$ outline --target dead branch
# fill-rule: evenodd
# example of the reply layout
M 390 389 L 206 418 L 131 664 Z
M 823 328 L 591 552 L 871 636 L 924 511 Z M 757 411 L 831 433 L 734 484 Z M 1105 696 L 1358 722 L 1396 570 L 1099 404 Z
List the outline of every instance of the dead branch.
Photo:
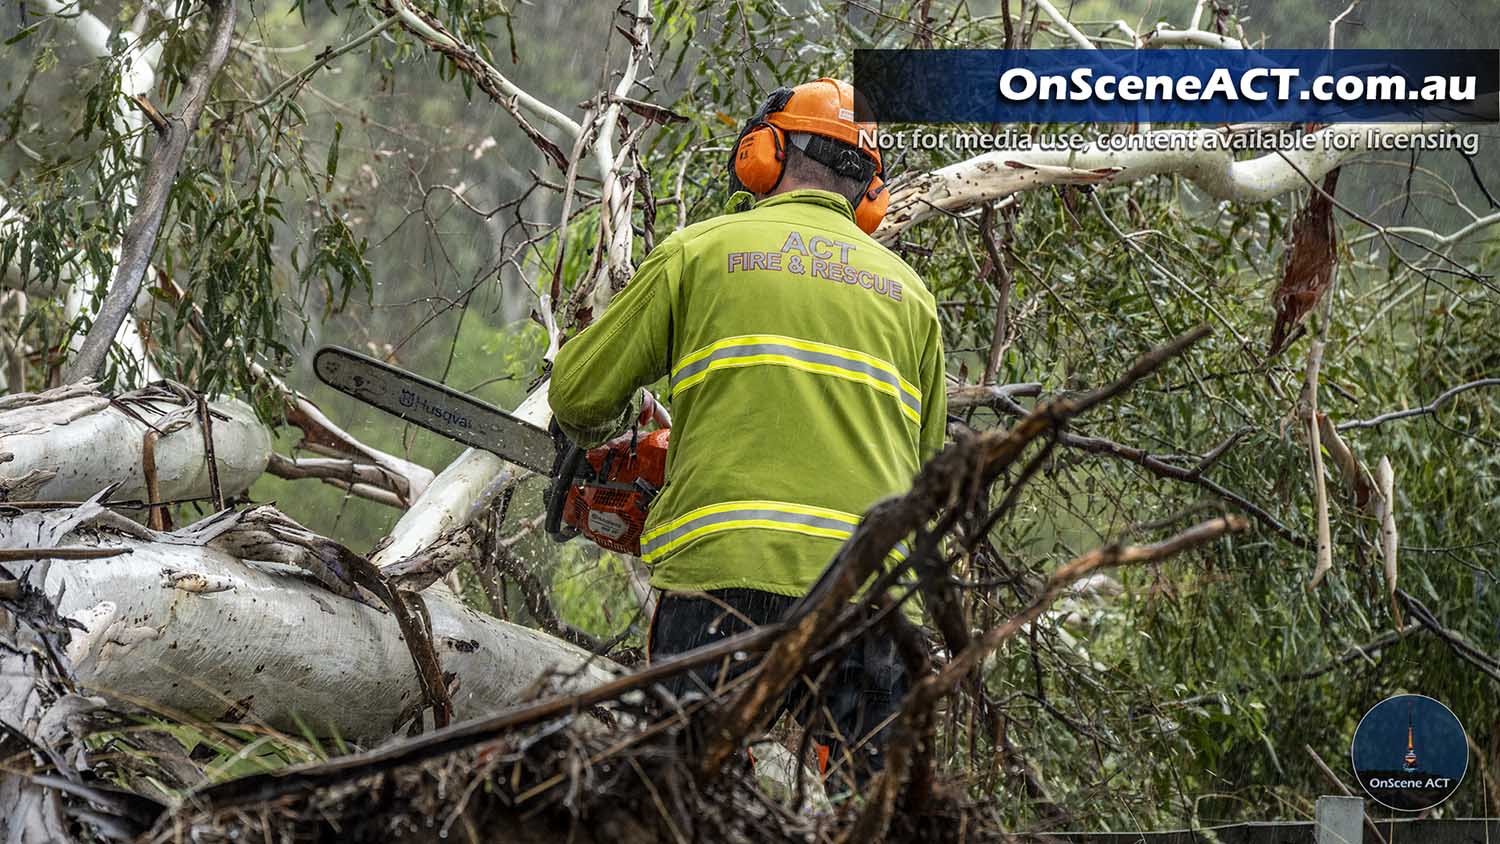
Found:
M 0 548 L 0 563 L 45 559 L 66 560 L 88 560 L 109 558 L 131 553 L 130 548 L 59 547 L 49 548 Z
M 925 466 L 906 495 L 881 501 L 869 510 L 831 565 L 789 614 L 787 633 L 778 640 L 758 666 L 757 681 L 716 710 L 706 736 L 706 746 L 696 765 L 700 777 L 719 776 L 725 762 L 802 672 L 809 658 L 833 637 L 845 606 L 876 572 L 895 544 L 911 534 L 922 536 L 931 518 L 957 503 L 964 490 L 971 492 L 1015 462 L 1034 439 L 1121 393 L 1208 334 L 1208 326 L 1200 326 L 1141 356 L 1121 378 L 1099 389 L 1074 397 L 1056 398 L 1035 409 L 1007 432 L 978 434 L 952 445 Z
M 887 766 L 870 789 L 870 798 L 859 819 L 840 840 L 848 842 L 883 842 L 900 792 L 912 774 L 904 765 L 928 732 L 922 726 L 929 718 L 938 701 L 956 691 L 967 675 L 982 663 L 983 659 L 1026 626 L 1036 621 L 1072 583 L 1097 569 L 1156 562 L 1249 527 L 1244 517 L 1227 516 L 1206 521 L 1163 541 L 1147 545 L 1111 545 L 1088 552 L 1060 567 L 1049 577 L 1042 591 L 1026 609 L 986 632 L 939 671 L 918 681 L 908 696 L 901 718 L 901 728 L 887 753 Z

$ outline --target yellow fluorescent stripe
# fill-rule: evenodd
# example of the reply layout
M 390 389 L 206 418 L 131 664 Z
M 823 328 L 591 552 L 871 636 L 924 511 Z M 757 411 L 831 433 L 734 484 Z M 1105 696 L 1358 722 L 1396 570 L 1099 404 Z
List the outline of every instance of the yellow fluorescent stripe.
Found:
M 781 335 L 740 335 L 722 339 L 699 349 L 682 358 L 672 370 L 673 378 L 683 368 L 719 350 L 733 346 L 763 344 L 780 344 L 811 352 L 826 354 L 853 359 L 889 373 L 898 379 L 902 388 L 914 398 L 920 400 L 920 392 L 904 378 L 894 365 L 880 358 L 849 348 L 803 340 Z
M 805 361 L 792 357 L 771 353 L 722 358 L 712 362 L 706 368 L 674 385 L 674 391 L 693 385 L 701 381 L 709 371 L 717 368 L 740 367 L 762 364 L 773 364 L 784 365 L 819 373 L 843 377 L 873 386 L 889 395 L 899 398 L 898 390 L 887 382 L 881 381 L 865 373 L 854 372 L 832 365 Z
M 828 365 L 812 363 L 784 356 L 767 354 L 715 360 L 698 373 L 672 385 L 672 393 L 674 397 L 703 380 L 709 372 L 719 369 L 744 367 L 765 364 L 785 366 L 815 373 L 829 375 L 869 386 L 897 399 L 903 413 L 920 425 L 920 415 L 903 401 L 895 387 L 866 374 L 851 371 Z
M 842 511 L 794 503 L 762 500 L 728 502 L 697 508 L 643 534 L 640 541 L 644 544 L 661 534 L 675 529 L 695 519 L 724 512 L 740 510 L 770 510 L 826 518 L 846 522 L 852 526 L 858 523 L 860 516 Z
M 669 553 L 676 548 L 703 535 L 715 532 L 734 529 L 757 528 L 776 530 L 833 539 L 847 539 L 853 531 L 847 531 L 759 519 L 747 519 L 710 524 L 689 532 L 643 557 L 644 561 L 651 562 Z

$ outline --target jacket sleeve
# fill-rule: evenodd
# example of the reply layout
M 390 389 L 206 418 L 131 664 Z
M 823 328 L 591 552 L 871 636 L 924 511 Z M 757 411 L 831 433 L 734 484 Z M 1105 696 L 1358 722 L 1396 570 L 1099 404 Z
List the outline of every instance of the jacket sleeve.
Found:
M 673 308 L 681 275 L 681 243 L 671 237 L 658 245 L 641 265 L 630 283 L 594 323 L 566 343 L 557 354 L 552 371 L 548 400 L 558 424 L 571 441 L 583 446 L 597 445 L 623 427 L 626 414 L 632 409 L 637 391 L 666 375 L 670 366 Z
M 941 451 L 945 444 L 947 419 L 947 387 L 941 325 L 934 314 L 923 355 L 922 366 L 922 414 L 919 447 L 920 458 L 924 463 Z

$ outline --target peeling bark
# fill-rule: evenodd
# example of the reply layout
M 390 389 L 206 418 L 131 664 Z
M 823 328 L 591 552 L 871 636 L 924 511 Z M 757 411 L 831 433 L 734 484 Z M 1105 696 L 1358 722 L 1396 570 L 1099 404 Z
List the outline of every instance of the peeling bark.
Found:
M 146 435 L 158 432 L 154 446 L 155 501 L 211 497 L 212 484 L 197 403 L 178 391 L 152 388 L 111 398 L 83 385 L 0 398 L 0 501 L 81 501 L 116 483 L 113 499 L 147 501 Z M 213 450 L 220 488 L 225 496 L 239 496 L 264 471 L 271 452 L 271 435 L 245 403 L 228 399 L 208 402 Z
M 46 545 L 124 548 L 131 553 L 109 559 L 57 561 L 35 567 L 48 595 L 61 595 L 57 610 L 80 624 L 65 651 L 80 686 L 183 717 L 259 724 L 296 735 L 308 730 L 368 744 L 391 736 L 422 706 L 423 696 L 395 618 L 386 612 L 335 594 L 304 576 L 327 564 L 317 544 L 330 542 L 314 535 L 287 537 L 288 520 L 268 507 L 213 517 L 185 530 L 157 534 L 97 506 L 75 524 L 53 533 Z M 549 636 L 478 613 L 446 594 L 424 596 L 443 670 L 453 676 L 455 712 L 459 719 L 488 714 L 527 697 L 543 675 L 554 671 L 565 692 L 590 687 L 611 677 L 600 659 Z M 59 518 L 58 511 L 0 512 L 0 547 L 14 547 L 32 522 Z
M 86 713 L 96 703 L 68 693 L 71 666 L 64 650 L 69 634 L 44 590 L 39 589 L 49 569 L 45 560 L 27 564 L 12 562 L 0 566 L 0 579 L 14 579 L 16 588 L 0 602 L 0 756 L 10 759 L 0 785 L 0 841 L 10 844 L 70 841 L 60 793 L 38 786 L 29 776 L 13 775 L 11 766 L 43 766 L 44 770 L 68 770 L 73 716 Z M 72 510 L 13 514 L 6 520 L 9 530 L 0 530 L 0 548 L 16 549 L 57 547 L 74 527 L 98 508 L 94 504 Z

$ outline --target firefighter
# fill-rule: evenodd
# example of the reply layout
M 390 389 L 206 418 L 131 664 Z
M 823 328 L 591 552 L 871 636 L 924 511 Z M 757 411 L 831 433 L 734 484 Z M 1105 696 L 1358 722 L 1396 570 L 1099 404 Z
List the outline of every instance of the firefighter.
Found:
M 640 548 L 661 596 L 648 636 L 649 657 L 681 653 L 758 625 L 775 622 L 808 590 L 873 501 L 906 490 L 918 469 L 943 443 L 946 408 L 943 349 L 934 298 L 912 268 L 871 237 L 889 202 L 878 151 L 854 119 L 852 86 L 826 78 L 774 92 L 745 126 L 731 152 L 732 209 L 754 199 L 753 207 L 688 226 L 660 242 L 602 317 L 563 346 L 551 371 L 550 404 L 563 433 L 579 445 L 597 444 L 620 430 L 640 389 L 668 376 L 674 421 L 664 487 L 651 505 Z M 819 739 L 821 762 L 840 764 L 860 782 L 880 768 L 883 730 L 898 709 L 908 681 L 891 642 L 871 634 L 841 657 L 812 695 L 801 682 L 784 704 Z M 709 691 L 719 679 L 717 665 L 680 677 L 672 692 Z

